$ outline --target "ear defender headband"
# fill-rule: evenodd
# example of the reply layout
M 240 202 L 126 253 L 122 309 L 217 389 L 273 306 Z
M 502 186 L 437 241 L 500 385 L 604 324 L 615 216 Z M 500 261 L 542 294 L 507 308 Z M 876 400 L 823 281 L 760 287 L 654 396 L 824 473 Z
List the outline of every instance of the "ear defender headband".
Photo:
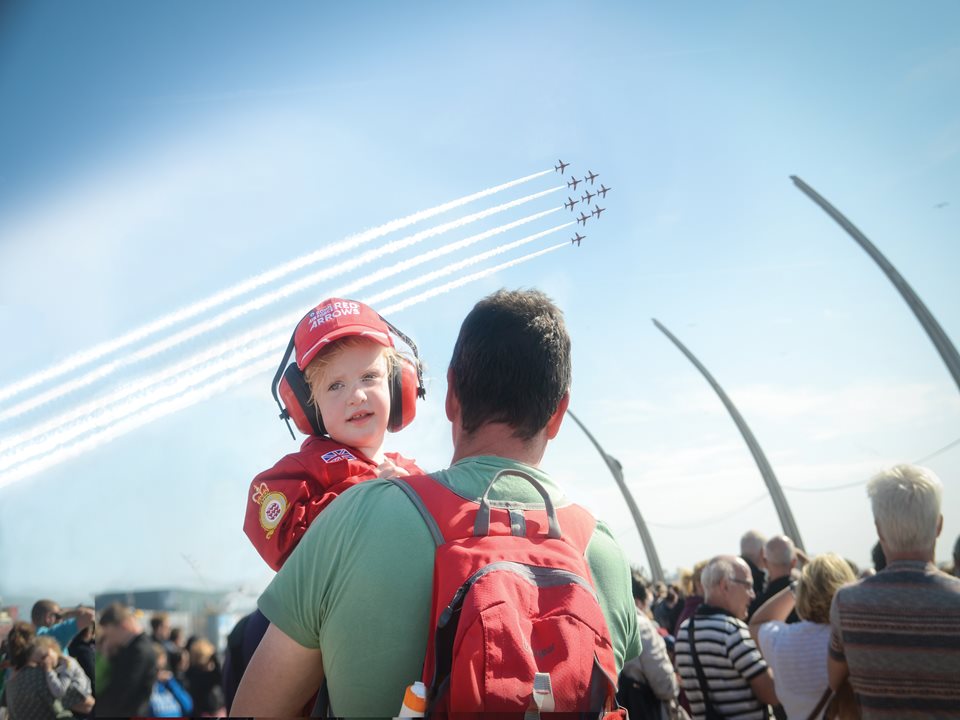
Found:
M 354 301 L 334 300 L 323 302 L 312 310 L 299 322 L 293 333 L 271 385 L 272 394 L 281 411 L 279 417 L 286 422 L 292 437 L 296 437 L 290 424 L 291 419 L 301 432 L 307 435 L 327 435 L 319 410 L 313 401 L 304 372 L 305 368 L 320 351 L 336 340 L 350 336 L 370 336 L 386 347 L 394 347 L 389 332 L 397 336 L 412 350 L 415 361 L 400 356 L 391 361 L 387 380 L 390 402 L 390 411 L 387 426 L 388 431 L 397 432 L 412 422 L 416 413 L 416 400 L 425 398 L 421 364 L 415 343 L 406 335 L 365 305 Z M 295 352 L 295 362 L 289 362 Z

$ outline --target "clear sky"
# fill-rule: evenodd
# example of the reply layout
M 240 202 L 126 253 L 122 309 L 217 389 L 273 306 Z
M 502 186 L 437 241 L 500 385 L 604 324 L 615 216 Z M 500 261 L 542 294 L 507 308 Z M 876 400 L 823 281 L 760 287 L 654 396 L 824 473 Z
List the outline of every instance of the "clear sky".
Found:
M 619 461 L 668 572 L 720 552 L 735 552 L 745 529 L 779 533 L 778 519 L 753 460 L 719 400 L 700 375 L 650 322 L 658 318 L 698 356 L 738 405 L 782 482 L 809 552 L 836 551 L 865 566 L 875 537 L 863 482 L 892 463 L 923 459 L 960 439 L 960 393 L 905 302 L 866 254 L 788 179 L 797 174 L 842 210 L 892 260 L 956 343 L 960 336 L 960 95 L 960 8 L 954 2 L 895 3 L 512 3 L 124 2 L 68 3 L 39 1 L 3 4 L 0 18 L 0 391 L 86 351 L 313 252 L 328 256 L 0 402 L 0 596 L 49 595 L 69 601 L 107 590 L 174 586 L 259 591 L 272 575 L 240 530 L 249 480 L 296 446 L 277 416 L 268 386 L 295 316 L 338 289 L 373 277 L 354 297 L 368 299 L 435 271 L 429 283 L 377 303 L 379 309 L 540 249 L 566 245 L 387 315 L 419 343 L 430 389 L 415 423 L 387 443 L 431 469 L 446 466 L 452 450 L 443 407 L 446 364 L 462 318 L 477 299 L 500 287 L 541 287 L 564 309 L 574 343 L 573 410 Z M 607 521 L 636 565 L 648 564 L 632 520 L 602 460 L 576 426 L 567 421 L 543 462 L 571 496 Z M 572 226 L 467 267 L 470 257 L 570 221 L 566 188 L 349 269 L 342 261 L 443 223 L 554 187 L 591 169 L 611 189 L 580 248 L 568 243 Z M 193 385 L 202 353 L 273 321 L 280 323 L 236 384 L 227 365 Z M 562 178 L 553 172 L 370 240 L 339 255 L 346 238 L 503 183 L 551 169 L 559 157 L 571 164 Z M 945 482 L 945 524 L 937 559 L 945 561 L 960 530 L 960 445 L 925 461 Z M 400 264 L 477 233 L 551 209 L 553 213 L 410 269 Z M 165 369 L 177 410 L 166 413 L 144 383 Z M 28 404 L 99 368 L 97 380 L 34 408 Z M 146 347 L 202 322 L 196 336 L 146 358 Z M 62 461 L 26 476 L 15 476 L 23 452 Z M 110 427 L 110 442 L 75 445 Z

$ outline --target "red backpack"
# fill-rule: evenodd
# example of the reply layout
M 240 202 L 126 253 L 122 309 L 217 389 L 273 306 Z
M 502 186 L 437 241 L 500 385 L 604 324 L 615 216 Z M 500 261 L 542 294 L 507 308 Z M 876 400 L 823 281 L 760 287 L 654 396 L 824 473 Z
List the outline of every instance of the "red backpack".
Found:
M 479 501 L 465 499 L 429 476 L 390 479 L 405 491 L 426 521 L 436 543 L 430 632 L 422 678 L 427 690 L 427 716 L 468 713 L 590 713 L 599 716 L 616 710 L 616 666 L 609 633 L 584 555 L 596 523 L 590 512 L 574 504 L 556 509 L 542 484 L 523 471 L 505 470 L 494 476 Z M 524 510 L 522 503 L 489 501 L 490 488 L 504 475 L 520 476 L 532 484 L 543 498 L 545 509 Z

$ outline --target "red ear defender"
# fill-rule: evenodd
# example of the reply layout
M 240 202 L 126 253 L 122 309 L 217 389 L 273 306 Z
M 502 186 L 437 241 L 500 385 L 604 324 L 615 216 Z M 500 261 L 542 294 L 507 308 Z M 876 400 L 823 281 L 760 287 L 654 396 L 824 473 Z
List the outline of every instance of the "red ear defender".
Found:
M 416 401 L 420 393 L 421 387 L 417 367 L 410 360 L 401 357 L 392 369 L 390 379 L 390 416 L 387 427 L 389 432 L 398 432 L 411 423 L 416 416 Z
M 326 433 L 321 416 L 311 398 L 309 386 L 303 373 L 295 363 L 291 363 L 285 370 L 279 383 L 278 392 L 285 408 L 284 412 L 294 423 L 300 431 L 306 435 L 322 435 Z

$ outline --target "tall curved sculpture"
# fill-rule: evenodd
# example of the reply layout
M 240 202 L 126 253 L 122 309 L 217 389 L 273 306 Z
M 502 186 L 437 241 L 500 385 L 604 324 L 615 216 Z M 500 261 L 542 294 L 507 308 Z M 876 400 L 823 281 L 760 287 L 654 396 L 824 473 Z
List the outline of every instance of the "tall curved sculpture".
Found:
M 784 533 L 791 538 L 797 547 L 804 549 L 799 530 L 780 485 L 766 457 L 745 421 L 726 393 L 702 364 L 672 333 L 657 320 L 653 319 L 655 326 L 664 333 L 701 373 L 717 394 L 725 406 L 744 439 L 758 467 L 776 508 Z
M 880 267 L 900 293 L 917 318 L 936 348 L 957 386 L 960 390 L 960 357 L 955 347 L 935 318 L 912 288 L 896 269 L 862 232 L 831 204 L 797 176 L 790 176 L 795 185 L 816 203 L 842 227 Z
M 651 535 L 629 490 L 626 486 L 620 462 L 612 456 L 607 454 L 583 423 L 568 408 L 567 413 L 577 424 L 602 456 L 625 499 L 641 538 L 648 561 L 653 581 L 666 581 Z

